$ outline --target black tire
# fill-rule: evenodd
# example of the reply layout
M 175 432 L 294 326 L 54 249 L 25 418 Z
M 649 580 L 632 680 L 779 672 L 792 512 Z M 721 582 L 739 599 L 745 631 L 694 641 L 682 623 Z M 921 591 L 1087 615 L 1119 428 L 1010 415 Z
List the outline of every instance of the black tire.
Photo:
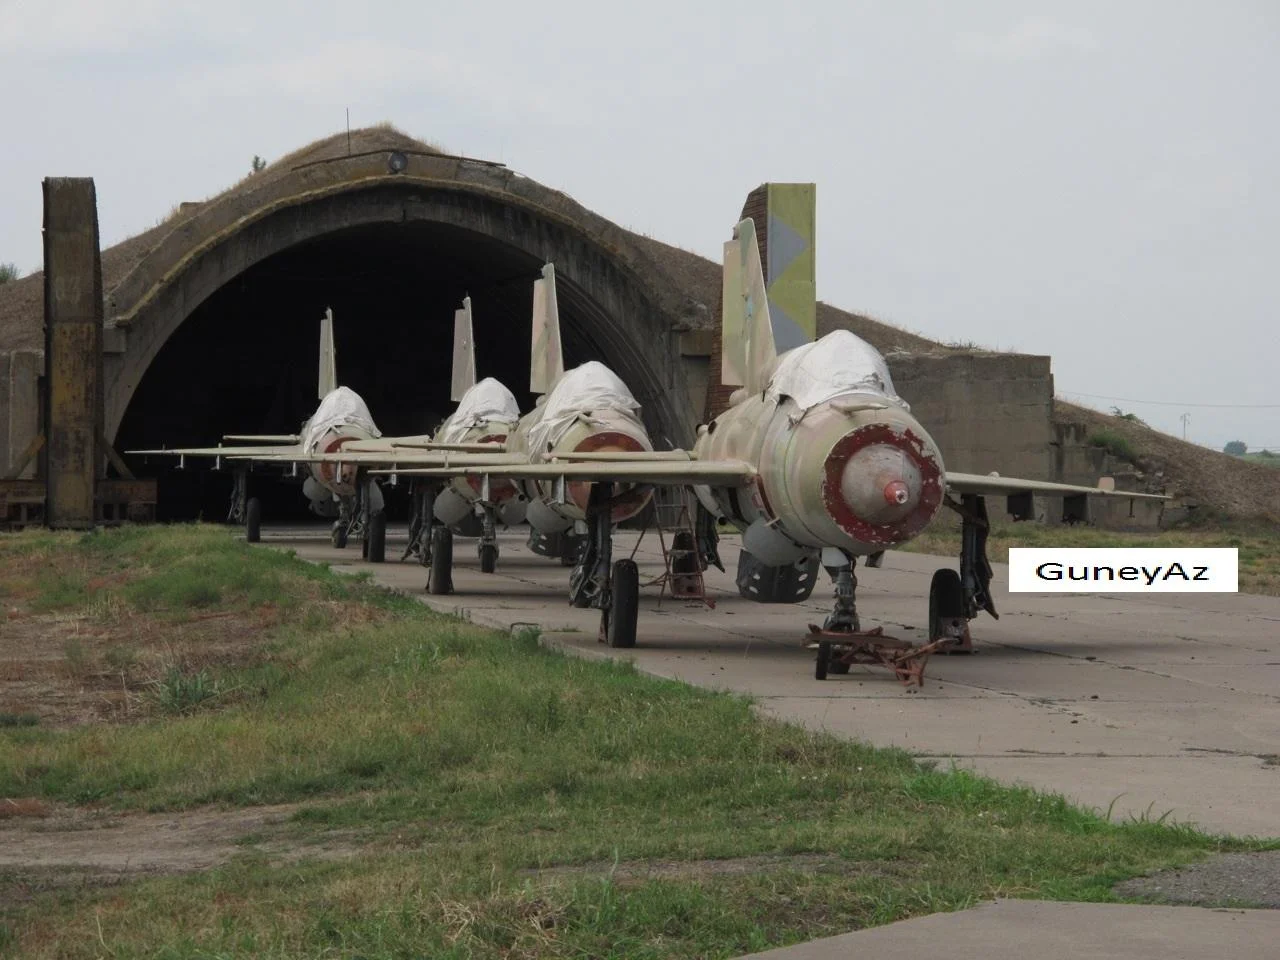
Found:
M 637 564 L 631 560 L 618 560 L 612 566 L 612 600 L 607 637 L 608 646 L 615 648 L 633 648 L 636 644 L 638 617 L 639 583 Z
M 439 525 L 433 528 L 431 536 L 432 550 L 432 562 L 429 570 L 427 591 L 434 595 L 445 595 L 454 592 L 451 578 L 453 554 L 452 532 L 445 525 Z
M 480 569 L 482 573 L 493 574 L 496 570 L 499 553 L 497 544 L 481 544 L 479 548 Z
M 945 623 L 950 620 L 965 617 L 964 602 L 962 583 L 958 573 L 948 568 L 936 570 L 930 583 L 929 598 L 929 641 L 931 642 L 947 637 Z
M 348 540 L 348 528 L 340 521 L 336 521 L 333 526 L 331 532 L 331 543 L 334 548 L 338 549 L 342 549 L 346 547 Z
M 832 647 L 830 641 L 819 641 L 815 665 L 815 678 L 820 681 L 826 680 L 831 663 Z
M 261 528 L 262 508 L 261 501 L 256 497 L 247 499 L 245 510 L 245 521 L 246 541 L 250 543 L 259 543 L 261 538 Z
M 384 563 L 386 553 L 386 528 L 387 522 L 385 512 L 379 511 L 370 518 L 365 537 L 367 548 L 367 560 L 372 563 Z

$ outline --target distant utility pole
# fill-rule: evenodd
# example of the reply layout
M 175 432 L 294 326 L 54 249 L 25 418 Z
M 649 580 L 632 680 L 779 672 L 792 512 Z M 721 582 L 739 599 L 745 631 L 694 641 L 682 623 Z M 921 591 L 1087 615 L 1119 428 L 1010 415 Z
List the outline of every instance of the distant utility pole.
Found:
M 1192 418 L 1190 413 L 1183 413 L 1180 417 L 1183 427 L 1183 437 L 1184 441 L 1187 440 L 1187 427 Z

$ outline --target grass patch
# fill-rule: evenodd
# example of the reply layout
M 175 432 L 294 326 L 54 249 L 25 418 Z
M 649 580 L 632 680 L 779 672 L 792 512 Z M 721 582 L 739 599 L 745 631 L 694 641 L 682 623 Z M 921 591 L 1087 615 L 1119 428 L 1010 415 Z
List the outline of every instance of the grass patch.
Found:
M 257 655 L 201 676 L 188 670 L 168 684 L 178 708 L 139 722 L 0 730 L 0 796 L 138 811 L 301 803 L 286 829 L 295 849 L 329 836 L 358 837 L 358 855 L 340 862 L 274 863 L 248 842 L 229 864 L 205 872 L 37 897 L 28 904 L 0 906 L 1 951 L 29 957 L 150 956 L 725 957 L 1000 896 L 1109 899 L 1114 881 L 1243 845 L 1152 822 L 1114 824 L 1052 796 L 999 785 L 966 772 L 927 768 L 902 751 L 878 750 L 759 718 L 747 700 L 645 676 L 624 663 L 583 661 L 546 652 L 531 633 L 501 635 L 432 613 L 411 600 L 303 563 L 279 551 L 249 548 L 217 529 L 177 528 L 110 532 L 58 547 L 84 561 L 89 582 L 120 563 L 145 572 L 115 588 L 132 597 L 134 615 L 169 629 L 194 629 L 209 620 L 174 623 L 183 591 L 135 586 L 142 578 L 189 566 L 189 551 L 240 558 L 236 564 L 208 563 L 219 597 L 201 616 L 269 605 L 272 616 L 254 639 Z M 236 696 L 196 696 L 217 687 Z
M 1129 439 L 1113 431 L 1105 430 L 1091 431 L 1088 438 L 1089 444 L 1103 449 L 1114 456 L 1126 461 L 1133 462 L 1137 460 L 1137 452 Z
M 161 712 L 173 715 L 190 714 L 200 707 L 209 705 L 228 692 L 222 683 L 211 676 L 207 670 L 187 674 L 178 668 L 171 668 L 164 677 L 152 682 L 151 696 Z

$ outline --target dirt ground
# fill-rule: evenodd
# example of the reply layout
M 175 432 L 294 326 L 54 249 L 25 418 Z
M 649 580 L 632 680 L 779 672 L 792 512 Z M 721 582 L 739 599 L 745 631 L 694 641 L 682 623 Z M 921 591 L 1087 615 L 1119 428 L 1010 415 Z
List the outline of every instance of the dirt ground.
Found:
M 291 804 L 235 809 L 204 809 L 162 814 L 124 814 L 67 807 L 51 808 L 37 801 L 0 801 L 0 904 L 22 902 L 41 892 L 113 885 L 142 877 L 195 872 L 219 866 L 239 853 L 255 853 L 280 864 L 305 859 L 340 859 L 357 855 L 363 848 L 348 835 L 337 833 L 285 838 L 286 823 L 301 805 Z
M 247 666 L 259 657 L 261 632 L 270 625 L 270 612 L 222 612 L 183 618 L 181 622 L 168 623 L 122 610 L 107 614 L 98 611 L 33 614 L 11 606 L 0 628 L 0 713 L 10 717 L 9 723 L 37 723 L 42 727 L 63 727 L 98 722 L 128 722 L 151 715 L 148 695 L 154 682 L 172 668 L 187 673 L 209 667 Z

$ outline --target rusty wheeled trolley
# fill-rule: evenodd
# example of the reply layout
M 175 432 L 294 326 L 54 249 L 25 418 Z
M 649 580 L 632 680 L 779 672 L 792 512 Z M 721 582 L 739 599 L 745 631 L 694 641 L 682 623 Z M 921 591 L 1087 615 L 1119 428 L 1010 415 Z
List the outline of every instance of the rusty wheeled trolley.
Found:
M 940 639 L 924 645 L 917 645 L 902 639 L 885 635 L 880 627 L 867 631 L 825 630 L 811 623 L 805 644 L 816 651 L 815 678 L 823 681 L 831 674 L 847 674 L 854 664 L 863 664 L 887 667 L 907 687 L 922 687 L 925 668 L 930 656 L 946 647 L 950 641 Z

